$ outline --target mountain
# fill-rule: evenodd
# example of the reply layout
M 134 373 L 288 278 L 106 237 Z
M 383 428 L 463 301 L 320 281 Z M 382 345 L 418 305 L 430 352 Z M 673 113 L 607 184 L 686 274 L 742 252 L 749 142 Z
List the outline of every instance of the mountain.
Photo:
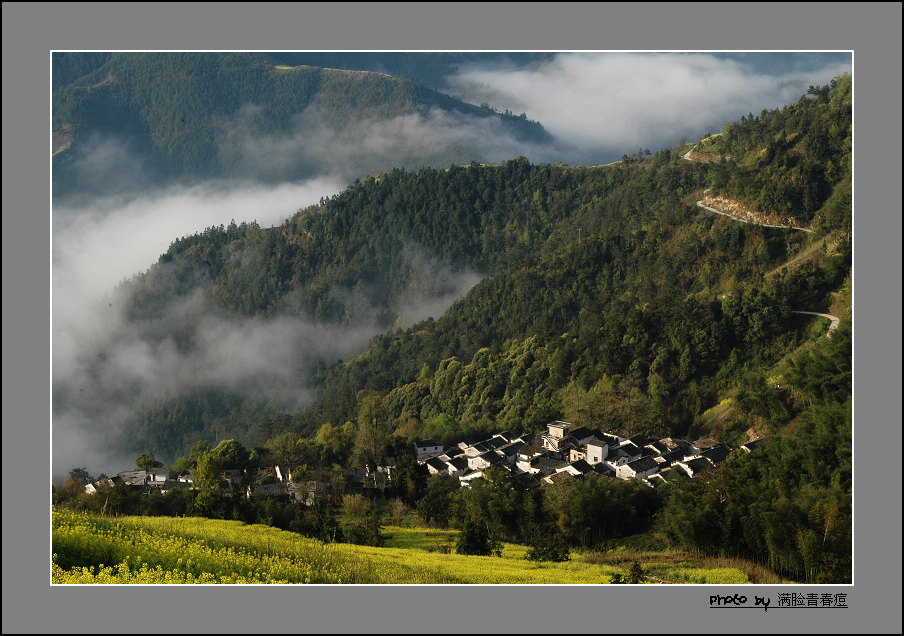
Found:
M 324 422 L 354 421 L 363 388 L 385 395 L 394 425 L 416 435 L 441 415 L 455 420 L 455 431 L 496 428 L 531 429 L 546 419 L 566 416 L 578 422 L 600 416 L 584 405 L 595 400 L 612 425 L 626 421 L 640 432 L 684 435 L 701 427 L 701 416 L 747 368 L 766 368 L 803 343 L 808 323 L 793 311 L 828 307 L 850 271 L 850 133 L 850 81 L 844 78 L 795 104 L 726 126 L 725 141 L 699 143 L 694 152 L 711 160 L 684 160 L 685 149 L 635 156 L 605 167 L 534 166 L 521 157 L 496 166 L 475 164 L 409 172 L 398 169 L 363 180 L 271 229 L 253 223 L 216 227 L 175 241 L 156 265 L 120 288 L 116 303 L 125 324 L 98 353 L 88 376 L 100 378 L 118 350 L 135 339 L 155 352 L 167 351 L 179 369 L 197 363 L 192 379 L 224 363 L 216 339 L 231 342 L 246 330 L 268 335 L 261 346 L 278 356 L 243 380 L 217 381 L 217 372 L 192 390 L 173 389 L 143 403 L 140 420 L 154 424 L 130 428 L 122 444 L 167 455 L 180 452 L 215 429 L 260 444 L 272 433 L 271 419 L 282 411 L 280 427 L 311 435 Z M 823 172 L 809 215 L 818 231 L 811 234 L 731 222 L 694 205 L 704 190 L 737 197 L 754 196 L 750 206 L 762 206 L 762 175 L 778 175 L 786 184 L 773 195 L 782 209 L 796 206 L 812 182 L 800 177 L 820 152 L 838 169 Z M 140 392 L 146 381 L 100 392 L 100 404 Z M 794 146 L 770 154 L 769 148 L 790 137 Z M 61 385 L 58 402 L 79 398 Z M 839 123 L 825 143 L 826 118 Z M 248 359 L 234 350 L 236 373 Z M 733 158 L 712 160 L 715 151 Z M 365 348 L 366 337 L 383 332 Z
M 521 68 L 548 61 L 554 57 L 555 53 L 521 52 L 497 53 L 475 52 L 353 52 L 272 52 L 265 55 L 275 63 L 292 66 L 305 65 L 353 70 L 363 70 L 381 72 L 422 83 L 439 91 L 446 86 L 448 77 L 471 65 L 502 64 L 514 68 Z
M 154 184 L 173 179 L 252 178 L 271 182 L 304 177 L 323 169 L 317 160 L 340 144 L 348 146 L 353 177 L 399 167 L 418 167 L 483 159 L 484 150 L 476 147 L 472 137 L 455 135 L 395 156 L 386 146 L 409 127 L 449 129 L 474 127 L 484 135 L 496 135 L 520 142 L 547 143 L 552 139 L 539 123 L 517 116 L 471 105 L 415 82 L 372 71 L 283 64 L 272 56 L 254 53 L 123 53 L 101 54 L 55 53 L 52 127 L 54 196 Z

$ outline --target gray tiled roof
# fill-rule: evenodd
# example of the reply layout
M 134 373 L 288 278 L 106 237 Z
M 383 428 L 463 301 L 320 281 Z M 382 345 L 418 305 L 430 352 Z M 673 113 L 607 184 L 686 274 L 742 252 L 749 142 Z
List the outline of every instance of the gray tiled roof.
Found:
M 627 464 L 631 469 L 637 472 L 642 472 L 658 467 L 658 463 L 650 456 L 642 457 Z
M 725 459 L 729 456 L 731 451 L 728 447 L 721 445 L 722 446 L 713 447 L 702 451 L 701 455 L 712 461 L 714 465 L 718 465 L 725 461 Z
M 468 466 L 468 462 L 466 458 L 462 457 L 456 457 L 451 459 L 446 463 L 450 466 L 460 471 Z
M 539 475 L 544 476 L 553 473 L 558 469 L 564 467 L 568 464 L 563 461 L 547 457 L 546 456 L 537 458 L 531 462 L 531 467 L 539 470 Z

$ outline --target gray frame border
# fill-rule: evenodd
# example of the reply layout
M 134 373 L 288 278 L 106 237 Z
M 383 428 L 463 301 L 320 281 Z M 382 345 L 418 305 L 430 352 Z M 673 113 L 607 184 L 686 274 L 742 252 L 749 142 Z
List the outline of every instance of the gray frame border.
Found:
M 3 3 L 3 169 L 3 475 L 5 483 L 3 538 L 3 632 L 119 632 L 140 625 L 152 631 L 247 632 L 446 631 L 458 614 L 483 631 L 675 631 L 690 628 L 699 632 L 901 632 L 900 488 L 896 472 L 880 476 L 879 466 L 900 465 L 898 444 L 882 444 L 889 432 L 898 443 L 900 377 L 900 194 L 896 191 L 901 171 L 901 5 L 897 3 L 839 3 L 633 4 L 409 4 L 225 3 L 215 8 L 192 3 L 76 4 Z M 816 588 L 847 593 L 849 609 L 831 612 L 748 613 L 754 620 L 707 609 L 711 587 L 598 588 L 594 587 L 341 587 L 103 589 L 49 587 L 46 562 L 48 548 L 46 475 L 49 365 L 49 162 L 46 151 L 49 110 L 49 50 L 82 49 L 95 50 L 240 49 L 501 50 L 853 50 L 855 54 L 855 270 L 855 585 Z M 541 609 L 554 601 L 553 614 Z

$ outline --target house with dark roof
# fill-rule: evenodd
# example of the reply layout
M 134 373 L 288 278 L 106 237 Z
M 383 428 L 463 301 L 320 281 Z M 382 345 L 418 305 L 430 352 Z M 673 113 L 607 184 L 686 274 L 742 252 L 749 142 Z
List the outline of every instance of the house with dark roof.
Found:
M 158 487 L 164 484 L 170 476 L 170 472 L 168 468 L 160 467 L 152 468 L 147 471 L 148 481 L 148 485 L 152 487 Z
M 616 474 L 615 469 L 610 466 L 604 462 L 598 464 L 592 465 L 593 473 L 599 476 L 610 478 L 616 478 Z M 590 476 L 590 473 L 584 476 Z
M 646 445 L 652 441 L 652 440 L 647 437 L 643 435 L 638 434 L 627 439 L 641 449 L 643 447 Z
M 542 477 L 555 473 L 559 469 L 563 468 L 568 465 L 567 462 L 547 456 L 540 456 L 531 461 L 528 470 L 524 471 Z
M 616 447 L 627 440 L 627 439 L 611 433 L 605 432 L 597 432 L 597 436 L 600 440 L 606 442 L 610 447 Z
M 593 467 L 589 463 L 584 460 L 578 460 L 568 465 L 565 469 L 575 476 L 582 476 L 588 473 L 593 471 Z
M 659 470 L 659 464 L 652 457 L 646 456 L 632 461 L 624 465 L 620 466 L 616 469 L 616 474 L 619 479 L 641 479 L 653 474 Z
M 517 459 L 519 449 L 522 443 L 518 442 L 516 443 L 507 445 L 495 450 L 495 452 L 501 456 L 506 464 L 510 466 L 514 465 Z
M 489 445 L 482 441 L 481 441 L 469 446 L 464 449 L 464 454 L 468 457 L 476 457 L 493 450 L 493 447 Z
M 680 450 L 685 451 L 689 448 L 690 444 L 684 440 L 667 437 L 658 440 L 659 443 L 665 445 L 668 449 L 668 451 L 673 451 Z
M 147 475 L 146 471 L 140 470 L 134 471 L 125 471 L 118 473 L 117 477 L 126 485 L 134 489 L 146 492 L 147 488 Z
M 468 465 L 471 469 L 478 470 L 484 470 L 489 467 L 504 462 L 503 457 L 491 450 L 479 456 L 468 458 Z
M 709 460 L 717 467 L 721 465 L 730 454 L 730 449 L 723 445 L 721 445 L 701 451 L 701 455 Z
M 446 462 L 448 473 L 453 476 L 457 476 L 465 472 L 469 469 L 468 458 L 461 456 L 450 459 Z
M 460 456 L 464 454 L 464 450 L 456 446 L 445 449 L 444 452 L 439 457 L 445 461 L 452 459 L 452 458 Z
M 423 440 L 415 443 L 415 450 L 417 459 L 419 460 L 425 457 L 432 456 L 436 456 L 442 454 L 444 450 L 443 445 L 439 442 L 435 440 Z
M 669 466 L 674 463 L 683 460 L 685 456 L 684 451 L 679 449 L 667 453 L 653 457 L 654 460 L 660 463 L 661 468 Z
M 437 457 L 430 457 L 425 463 L 430 474 L 444 473 L 448 473 L 448 464 Z
M 580 427 L 569 432 L 574 439 L 577 444 L 583 444 L 592 437 L 595 437 L 595 431 L 590 429 L 586 427 Z
M 700 456 L 693 458 L 684 460 L 684 461 L 673 464 L 673 468 L 677 467 L 682 469 L 686 472 L 688 476 L 692 478 L 707 470 L 713 468 L 713 465 L 707 458 Z
M 643 454 L 640 447 L 630 441 L 625 441 L 613 451 L 617 454 L 626 457 L 631 461 L 640 457 L 644 455 Z

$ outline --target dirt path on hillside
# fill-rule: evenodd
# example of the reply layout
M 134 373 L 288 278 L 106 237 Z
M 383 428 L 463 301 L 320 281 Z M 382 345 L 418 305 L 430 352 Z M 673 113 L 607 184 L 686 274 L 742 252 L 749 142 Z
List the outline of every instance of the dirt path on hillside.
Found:
M 810 245 L 798 254 L 792 258 L 766 274 L 766 277 L 773 276 L 781 272 L 782 268 L 790 267 L 802 261 L 814 258 L 824 246 L 826 242 L 826 237 L 823 237 Z
M 716 209 L 705 205 L 703 201 L 700 200 L 696 202 L 697 206 L 714 213 L 719 214 L 740 222 L 752 224 L 764 227 L 782 229 L 787 229 L 789 226 L 766 224 L 748 220 Z M 793 226 L 789 229 L 810 233 L 814 230 Z
M 696 202 L 697 206 L 714 213 L 719 214 L 740 222 L 752 224 L 770 228 L 784 229 L 790 227 L 786 225 L 769 224 L 746 219 L 735 215 L 709 206 L 701 200 Z M 682 155 L 682 159 L 690 161 L 701 161 L 691 156 L 699 144 L 692 147 L 688 152 Z M 790 226 L 793 231 L 794 230 L 810 233 L 814 230 L 802 227 Z

